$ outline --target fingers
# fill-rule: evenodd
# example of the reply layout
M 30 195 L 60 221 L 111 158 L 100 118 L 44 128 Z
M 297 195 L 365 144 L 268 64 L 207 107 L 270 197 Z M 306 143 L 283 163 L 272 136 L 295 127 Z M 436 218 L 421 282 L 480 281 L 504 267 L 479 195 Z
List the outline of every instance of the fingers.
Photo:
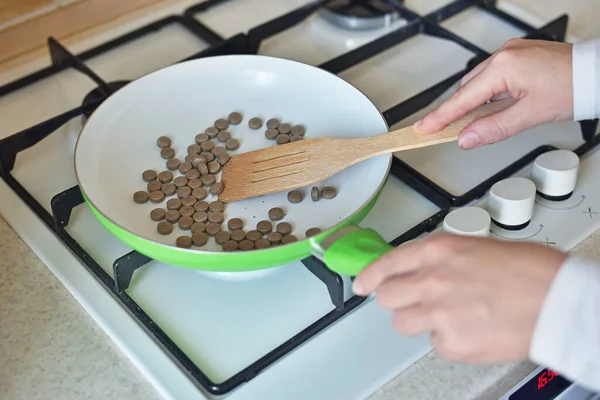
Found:
M 431 317 L 431 313 L 428 307 L 420 304 L 418 304 L 413 306 L 395 311 L 392 318 L 392 323 L 395 330 L 401 334 L 409 336 L 413 336 L 432 331 L 435 327 L 435 326 Z

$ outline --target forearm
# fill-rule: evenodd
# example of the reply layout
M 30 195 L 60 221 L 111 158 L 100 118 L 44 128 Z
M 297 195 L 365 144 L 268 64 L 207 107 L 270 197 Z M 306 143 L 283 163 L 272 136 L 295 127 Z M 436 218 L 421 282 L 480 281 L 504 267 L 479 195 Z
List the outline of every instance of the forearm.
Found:
M 594 391 L 600 391 L 600 264 L 595 262 L 570 256 L 565 262 L 557 274 L 547 295 L 535 328 L 530 349 L 530 358 L 534 362 L 557 371 L 565 377 Z
M 600 39 L 588 41 L 574 44 L 572 52 L 573 84 L 573 94 L 574 120 L 578 121 L 590 119 L 600 118 Z

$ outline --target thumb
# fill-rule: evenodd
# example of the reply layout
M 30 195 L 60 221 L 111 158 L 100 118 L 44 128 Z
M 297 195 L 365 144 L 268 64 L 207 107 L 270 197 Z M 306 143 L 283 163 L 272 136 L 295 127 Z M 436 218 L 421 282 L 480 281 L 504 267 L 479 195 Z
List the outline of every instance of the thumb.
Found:
M 458 141 L 459 146 L 464 149 L 473 149 L 487 144 L 491 144 L 499 142 L 509 138 L 533 126 L 529 114 L 528 105 L 526 99 L 520 99 L 512 105 L 500 112 L 478 119 L 474 121 L 463 129 L 459 136 Z

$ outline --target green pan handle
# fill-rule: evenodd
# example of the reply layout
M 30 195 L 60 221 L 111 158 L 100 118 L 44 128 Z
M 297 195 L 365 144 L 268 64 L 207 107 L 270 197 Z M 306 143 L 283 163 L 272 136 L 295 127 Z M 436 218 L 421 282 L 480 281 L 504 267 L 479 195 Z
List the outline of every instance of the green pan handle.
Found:
M 344 275 L 351 276 L 356 276 L 366 267 L 371 263 L 393 249 L 378 233 L 371 229 L 367 228 L 361 228 L 349 233 L 336 241 L 323 253 L 323 260 L 327 267 L 334 272 Z

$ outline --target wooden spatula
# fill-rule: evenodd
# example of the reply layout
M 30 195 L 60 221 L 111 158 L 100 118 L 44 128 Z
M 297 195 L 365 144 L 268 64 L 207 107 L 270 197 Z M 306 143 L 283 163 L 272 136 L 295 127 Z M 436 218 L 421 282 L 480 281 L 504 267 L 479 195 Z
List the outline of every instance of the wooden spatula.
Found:
M 431 134 L 416 133 L 411 126 L 371 137 L 346 139 L 338 138 L 317 138 L 304 140 L 245 153 L 233 156 L 223 168 L 221 180 L 224 184 L 224 189 L 218 199 L 223 202 L 230 202 L 303 187 L 317 183 L 352 165 L 378 155 L 429 146 L 456 140 L 461 130 L 474 120 L 498 112 L 514 103 L 514 99 L 505 99 L 482 105 L 437 133 Z

